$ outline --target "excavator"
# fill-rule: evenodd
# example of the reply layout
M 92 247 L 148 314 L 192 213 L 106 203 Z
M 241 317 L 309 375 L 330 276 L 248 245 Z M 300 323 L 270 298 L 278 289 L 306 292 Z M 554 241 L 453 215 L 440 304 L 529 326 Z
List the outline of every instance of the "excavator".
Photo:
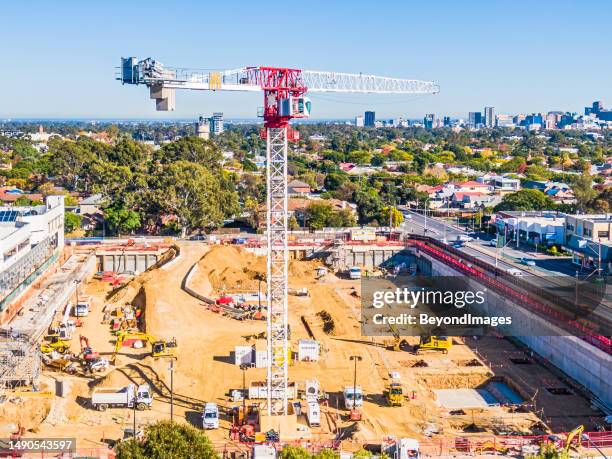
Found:
M 415 354 L 419 354 L 420 352 L 432 350 L 433 351 L 440 351 L 445 354 L 448 354 L 449 349 L 452 347 L 452 338 L 445 336 L 429 336 L 421 336 L 419 344 L 415 347 Z
M 409 350 L 409 346 L 407 341 L 401 338 L 399 331 L 396 325 L 389 325 L 390 330 L 393 336 L 393 340 L 389 345 L 388 343 L 386 347 L 390 350 L 396 351 Z
M 137 340 L 150 343 L 151 345 L 151 356 L 156 357 L 170 357 L 175 358 L 175 351 L 178 346 L 175 338 L 169 341 L 157 338 L 149 334 L 141 332 L 121 332 L 117 335 L 117 339 L 113 356 L 113 361 L 118 351 L 122 348 L 124 340 Z

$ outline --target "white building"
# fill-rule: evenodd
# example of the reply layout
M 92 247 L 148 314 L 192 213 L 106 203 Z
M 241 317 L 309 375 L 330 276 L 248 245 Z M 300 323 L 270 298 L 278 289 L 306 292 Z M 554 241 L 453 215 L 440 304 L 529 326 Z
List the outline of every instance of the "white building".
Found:
M 7 297 L 20 288 L 24 282 L 32 283 L 35 279 L 31 278 L 35 271 L 62 249 L 64 245 L 64 196 L 48 196 L 44 205 L 23 207 L 0 207 L 0 319 L 5 308 L 9 302 Z
M 355 126 L 358 127 L 364 127 L 364 117 L 360 115 L 355 117 Z

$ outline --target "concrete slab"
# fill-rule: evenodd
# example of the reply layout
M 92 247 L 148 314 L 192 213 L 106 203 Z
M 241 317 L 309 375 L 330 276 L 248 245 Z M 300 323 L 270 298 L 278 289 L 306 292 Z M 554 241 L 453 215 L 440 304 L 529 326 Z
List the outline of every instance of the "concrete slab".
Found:
M 434 390 L 436 397 L 436 403 L 440 406 L 449 409 L 474 408 L 486 408 L 490 406 L 480 393 L 476 389 L 463 388 L 461 389 L 442 389 Z

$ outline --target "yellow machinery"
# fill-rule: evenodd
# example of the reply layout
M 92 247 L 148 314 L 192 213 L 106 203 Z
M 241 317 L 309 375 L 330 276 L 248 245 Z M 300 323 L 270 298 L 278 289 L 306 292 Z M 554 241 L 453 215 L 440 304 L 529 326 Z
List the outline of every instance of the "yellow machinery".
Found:
M 59 335 L 53 334 L 55 335 L 48 335 L 46 338 L 47 341 L 42 343 L 40 347 L 42 353 L 46 354 L 55 351 L 63 354 L 69 349 L 70 345 L 70 340 L 61 339 Z
M 403 390 L 401 384 L 396 382 L 393 382 L 388 385 L 385 392 L 385 396 L 388 404 L 393 407 L 396 406 L 403 406 L 404 401 L 404 397 Z
M 580 425 L 568 433 L 567 437 L 565 441 L 565 446 L 564 451 L 567 455 L 572 445 L 573 440 L 577 437 L 577 447 L 580 447 L 582 443 L 582 435 L 584 431 L 584 426 Z
M 398 328 L 394 325 L 390 325 L 389 328 L 393 335 L 393 341 L 387 345 L 387 348 L 394 351 L 408 350 L 408 342 L 400 337 Z
M 418 343 L 415 354 L 416 352 L 417 356 L 421 351 L 426 351 L 430 350 L 435 351 L 440 351 L 446 355 L 452 346 L 452 338 L 444 336 L 421 336 L 419 344 Z
M 120 332 L 117 337 L 113 359 L 121 348 L 125 340 L 138 340 L 147 342 L 151 344 L 151 355 L 154 357 L 175 357 L 175 351 L 178 346 L 177 345 L 176 339 L 169 341 L 159 339 L 149 334 L 140 332 Z

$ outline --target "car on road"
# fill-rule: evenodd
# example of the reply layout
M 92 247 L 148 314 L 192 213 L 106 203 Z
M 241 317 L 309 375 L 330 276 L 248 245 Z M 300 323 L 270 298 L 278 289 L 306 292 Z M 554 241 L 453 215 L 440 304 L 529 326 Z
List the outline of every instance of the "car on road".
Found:
M 495 239 L 491 239 L 493 240 L 488 241 L 488 245 L 494 247 L 498 246 L 497 245 L 497 240 Z
M 464 247 L 464 246 L 463 242 L 456 242 L 453 244 L 453 248 L 458 249 L 460 249 Z
M 536 265 L 535 261 L 531 260 L 532 259 L 521 258 L 520 262 L 525 265 L 528 266 L 536 266 Z

